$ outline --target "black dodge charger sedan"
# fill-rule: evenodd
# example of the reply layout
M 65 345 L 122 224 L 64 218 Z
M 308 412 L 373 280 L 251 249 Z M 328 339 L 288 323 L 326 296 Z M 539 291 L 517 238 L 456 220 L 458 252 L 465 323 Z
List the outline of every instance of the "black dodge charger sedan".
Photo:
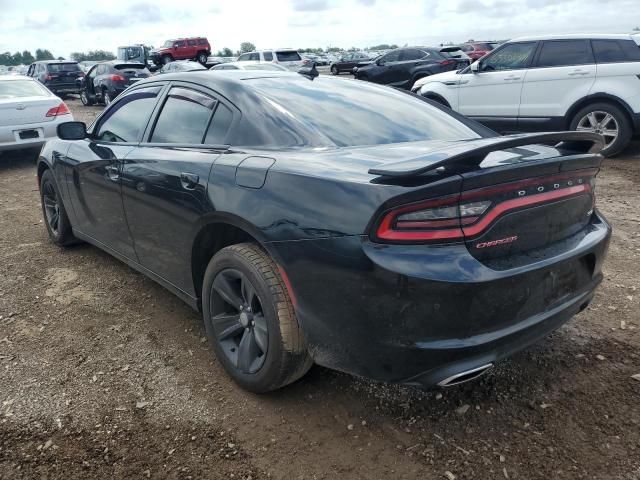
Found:
M 475 378 L 501 359 L 545 336 L 588 305 L 602 277 L 601 270 L 611 231 L 594 206 L 595 177 L 601 161 L 602 137 L 583 132 L 501 136 L 425 99 L 382 86 L 286 72 L 234 71 L 219 73 L 209 71 L 169 74 L 141 81 L 121 94 L 89 127 L 74 121 L 58 127 L 60 139 L 45 144 L 37 168 L 46 227 L 53 242 L 64 247 L 80 240 L 91 243 L 144 273 L 202 312 L 210 344 L 229 375 L 244 388 L 259 393 L 279 388 L 303 376 L 313 363 L 383 381 L 426 386 L 447 386 Z

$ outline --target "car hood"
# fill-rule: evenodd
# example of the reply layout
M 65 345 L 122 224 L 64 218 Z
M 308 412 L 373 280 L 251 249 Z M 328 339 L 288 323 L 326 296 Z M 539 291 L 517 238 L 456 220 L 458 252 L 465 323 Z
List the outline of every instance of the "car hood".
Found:
M 439 82 L 442 83 L 446 82 L 459 81 L 461 76 L 457 71 L 449 71 L 424 77 L 416 81 L 412 89 L 414 91 L 426 84 L 429 83 Z

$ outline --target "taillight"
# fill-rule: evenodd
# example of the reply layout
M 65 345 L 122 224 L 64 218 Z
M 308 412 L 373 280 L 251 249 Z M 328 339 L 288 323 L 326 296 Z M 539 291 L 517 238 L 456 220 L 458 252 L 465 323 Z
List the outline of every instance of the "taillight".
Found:
M 452 65 L 456 63 L 456 61 L 451 59 L 447 59 L 440 62 L 441 67 L 442 66 L 447 66 Z
M 122 76 L 118 74 L 112 74 L 110 78 L 112 80 L 110 81 L 119 82 L 123 82 L 126 80 L 125 77 Z
M 48 110 L 46 114 L 46 117 L 56 117 L 60 115 L 70 114 L 70 112 L 67 106 L 63 101 L 61 104 Z
M 434 242 L 438 243 L 459 241 L 477 236 L 483 233 L 499 218 L 512 211 L 580 195 L 589 194 L 593 196 L 597 168 L 552 176 L 535 178 L 467 191 L 457 194 L 394 208 L 383 213 L 372 235 L 373 240 L 396 243 L 421 243 Z

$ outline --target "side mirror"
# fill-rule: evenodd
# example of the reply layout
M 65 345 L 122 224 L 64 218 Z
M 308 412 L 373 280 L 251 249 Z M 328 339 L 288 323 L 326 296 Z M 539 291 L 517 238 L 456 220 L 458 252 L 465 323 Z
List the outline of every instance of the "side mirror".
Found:
M 476 61 L 476 62 L 471 63 L 470 68 L 471 72 L 475 73 L 479 73 L 481 69 L 480 68 L 480 62 Z
M 60 139 L 65 140 L 81 140 L 87 137 L 86 124 L 83 122 L 74 121 L 72 122 L 68 122 L 62 123 L 57 126 L 57 134 Z

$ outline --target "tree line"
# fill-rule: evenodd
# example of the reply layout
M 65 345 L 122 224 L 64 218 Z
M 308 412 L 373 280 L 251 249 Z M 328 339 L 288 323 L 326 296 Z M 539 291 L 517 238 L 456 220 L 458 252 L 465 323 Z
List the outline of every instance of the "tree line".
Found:
M 46 49 L 37 49 L 35 52 L 35 57 L 29 50 L 25 50 L 22 52 L 16 52 L 12 54 L 9 52 L 0 53 L 0 65 L 11 66 L 21 65 L 22 64 L 27 65 L 40 60 L 54 60 L 56 59 L 50 51 Z M 60 56 L 59 59 L 63 59 Z
M 231 48 L 225 47 L 217 51 L 216 56 L 225 57 L 239 56 L 240 54 L 251 52 L 256 50 L 256 46 L 250 42 L 241 42 L 240 49 L 234 52 Z M 344 51 L 358 51 L 361 49 L 354 47 L 348 49 L 344 49 L 339 47 L 327 47 L 325 48 L 319 47 L 317 48 L 300 48 L 296 50 L 301 53 L 311 53 L 315 54 L 330 53 L 334 53 Z M 398 48 L 398 45 L 394 44 L 381 44 L 368 47 L 364 50 L 386 50 Z

